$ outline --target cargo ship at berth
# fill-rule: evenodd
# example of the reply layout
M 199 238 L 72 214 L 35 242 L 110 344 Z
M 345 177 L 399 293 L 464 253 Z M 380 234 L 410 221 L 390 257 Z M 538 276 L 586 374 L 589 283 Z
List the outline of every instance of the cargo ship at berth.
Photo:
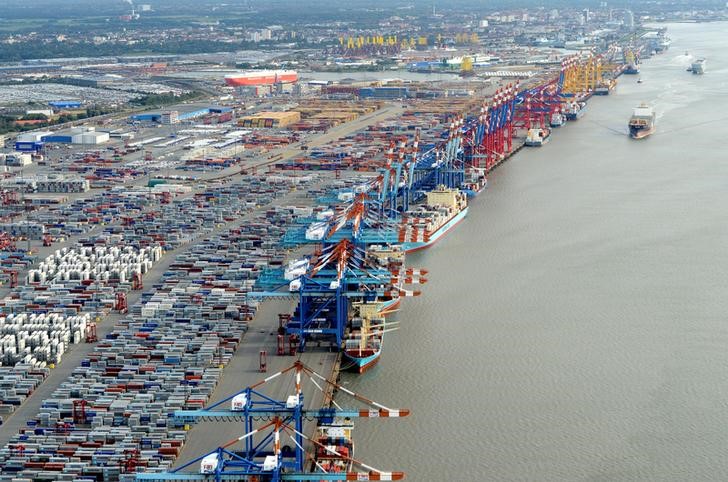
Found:
M 380 360 L 386 324 L 382 311 L 386 309 L 383 303 L 375 302 L 365 302 L 353 304 L 353 315 L 350 320 L 350 330 L 344 342 L 344 357 L 351 365 L 351 369 L 359 373 L 363 373 L 373 366 Z
M 635 108 L 629 122 L 629 129 L 630 137 L 636 139 L 642 139 L 654 133 L 656 116 L 654 110 L 649 106 L 644 103 Z
M 599 83 L 596 87 L 594 91 L 594 95 L 608 95 L 614 90 L 616 86 L 616 82 L 613 78 L 609 80 L 606 80 Z
M 451 229 L 466 217 L 468 210 L 467 195 L 458 189 L 439 186 L 437 188 L 426 193 L 426 204 L 407 212 L 403 216 L 403 226 L 399 235 L 399 241 L 404 251 L 408 253 L 427 248 L 436 242 Z
M 566 118 L 563 114 L 559 112 L 554 112 L 551 116 L 549 124 L 552 127 L 559 127 L 563 126 L 566 122 Z
M 273 85 L 279 83 L 295 83 L 298 79 L 298 72 L 290 70 L 250 70 L 228 75 L 227 74 L 224 78 L 226 84 L 233 87 L 248 86 Z
M 322 424 L 317 427 L 318 433 L 315 452 L 315 464 L 320 472 L 331 473 L 342 473 L 351 472 L 353 467 L 354 443 L 352 438 L 353 424 L 349 418 L 340 418 L 336 417 L 328 424 Z
M 640 69 L 638 64 L 634 62 L 630 62 L 625 69 L 623 73 L 629 75 L 636 75 L 640 73 Z
M 580 102 L 574 101 L 567 104 L 564 109 L 565 118 L 570 121 L 577 120 L 583 116 L 586 113 L 587 105 L 585 102 Z
M 465 175 L 465 179 L 461 184 L 460 188 L 469 197 L 474 197 L 481 193 L 487 186 L 488 182 L 485 172 L 485 168 L 471 167 L 466 170 Z
M 525 140 L 525 145 L 535 147 L 541 147 L 549 141 L 551 133 L 550 129 L 546 128 L 533 128 L 528 130 L 527 136 Z

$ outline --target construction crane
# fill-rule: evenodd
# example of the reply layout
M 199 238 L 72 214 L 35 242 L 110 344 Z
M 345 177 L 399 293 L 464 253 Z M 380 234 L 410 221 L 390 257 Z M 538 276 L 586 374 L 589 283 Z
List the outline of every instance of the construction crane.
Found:
M 245 430 L 244 434 L 192 460 L 169 472 L 155 473 L 136 473 L 136 481 L 200 480 L 233 481 L 264 480 L 274 482 L 289 480 L 297 481 L 320 480 L 403 480 L 405 473 L 382 471 L 352 458 L 343 449 L 332 445 L 328 439 L 317 440 L 304 434 L 304 420 L 316 420 L 320 427 L 337 429 L 340 434 L 343 427 L 351 428 L 350 420 L 354 418 L 397 418 L 409 416 L 409 409 L 391 409 L 358 394 L 326 378 L 298 360 L 293 365 L 270 376 L 202 410 L 183 410 L 174 412 L 173 423 L 179 425 L 194 423 L 198 421 L 242 422 Z M 310 409 L 305 407 L 303 384 L 305 376 L 316 389 L 327 395 L 324 387 L 332 387 L 362 403 L 366 407 L 346 409 L 333 402 L 335 408 Z M 286 374 L 291 374 L 293 391 L 285 400 L 278 400 L 263 393 L 260 387 Z M 306 442 L 314 447 L 317 453 L 335 457 L 350 466 L 362 467 L 366 472 L 326 470 L 322 463 L 304 449 Z M 285 435 L 293 442 L 293 449 L 283 450 L 280 444 Z M 318 471 L 310 472 L 305 469 L 307 458 Z M 194 473 L 187 470 L 199 462 L 198 470 Z M 243 447 L 235 449 L 241 442 Z

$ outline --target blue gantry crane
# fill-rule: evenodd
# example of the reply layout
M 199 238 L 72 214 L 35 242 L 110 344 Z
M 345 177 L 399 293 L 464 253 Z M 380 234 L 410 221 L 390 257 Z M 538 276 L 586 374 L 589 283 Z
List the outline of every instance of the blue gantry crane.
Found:
M 299 481 L 318 480 L 402 480 L 404 473 L 381 471 L 352 458 L 352 454 L 337 446 L 345 437 L 341 427 L 352 428 L 350 421 L 355 418 L 395 418 L 409 416 L 409 409 L 391 409 L 358 394 L 326 378 L 298 360 L 292 365 L 237 393 L 204 409 L 175 411 L 173 421 L 178 425 L 195 423 L 199 421 L 242 422 L 246 433 L 168 472 L 139 473 L 135 476 L 138 481 L 198 480 L 203 481 L 266 481 L 275 482 L 287 480 Z M 320 392 L 326 393 L 322 385 L 331 387 L 364 403 L 366 408 L 344 409 L 334 402 L 334 408 L 307 409 L 304 404 L 303 379 L 305 375 Z M 284 400 L 279 400 L 263 393 L 261 386 L 288 373 L 293 373 L 295 391 Z M 349 470 L 336 472 L 305 450 L 306 443 L 318 453 L 336 460 Z M 320 429 L 326 430 L 326 437 L 318 440 L 305 434 L 304 420 L 316 421 Z M 289 437 L 294 447 L 282 446 L 282 436 Z M 310 460 L 315 471 L 306 471 L 306 459 Z M 367 472 L 352 471 L 355 466 L 364 468 Z M 198 468 L 197 473 L 188 471 L 196 464 Z M 337 434 L 337 441 L 327 438 L 332 434 Z
M 267 291 L 249 292 L 248 296 L 260 298 L 298 295 L 298 304 L 291 319 L 285 326 L 285 334 L 296 337 L 299 351 L 305 351 L 307 341 L 312 339 L 328 342 L 337 349 L 341 347 L 349 319 L 351 301 L 382 301 L 386 307 L 396 302 L 403 296 L 418 296 L 421 292 L 403 289 L 402 284 L 410 281 L 397 277 L 385 266 L 367 257 L 367 249 L 345 238 L 334 244 L 326 244 L 316 257 L 292 262 L 286 269 L 278 273 L 278 283 L 274 282 L 267 276 Z

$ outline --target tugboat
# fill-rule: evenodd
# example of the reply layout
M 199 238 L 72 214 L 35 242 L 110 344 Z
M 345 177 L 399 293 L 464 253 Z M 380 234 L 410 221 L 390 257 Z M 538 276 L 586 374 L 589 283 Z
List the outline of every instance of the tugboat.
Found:
M 630 137 L 634 139 L 642 139 L 654 133 L 656 117 L 654 110 L 648 104 L 643 103 L 634 109 L 634 110 L 628 124 L 629 127 Z

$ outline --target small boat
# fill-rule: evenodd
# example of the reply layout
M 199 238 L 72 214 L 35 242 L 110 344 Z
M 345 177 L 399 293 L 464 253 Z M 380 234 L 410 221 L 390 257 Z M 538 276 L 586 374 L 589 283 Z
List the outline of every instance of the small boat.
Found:
M 547 128 L 533 128 L 528 130 L 527 136 L 525 142 L 526 146 L 540 147 L 547 143 L 550 137 L 551 131 Z
M 654 110 L 648 104 L 643 103 L 634 109 L 634 110 L 628 124 L 630 137 L 634 139 L 642 139 L 654 133 L 656 117 Z

